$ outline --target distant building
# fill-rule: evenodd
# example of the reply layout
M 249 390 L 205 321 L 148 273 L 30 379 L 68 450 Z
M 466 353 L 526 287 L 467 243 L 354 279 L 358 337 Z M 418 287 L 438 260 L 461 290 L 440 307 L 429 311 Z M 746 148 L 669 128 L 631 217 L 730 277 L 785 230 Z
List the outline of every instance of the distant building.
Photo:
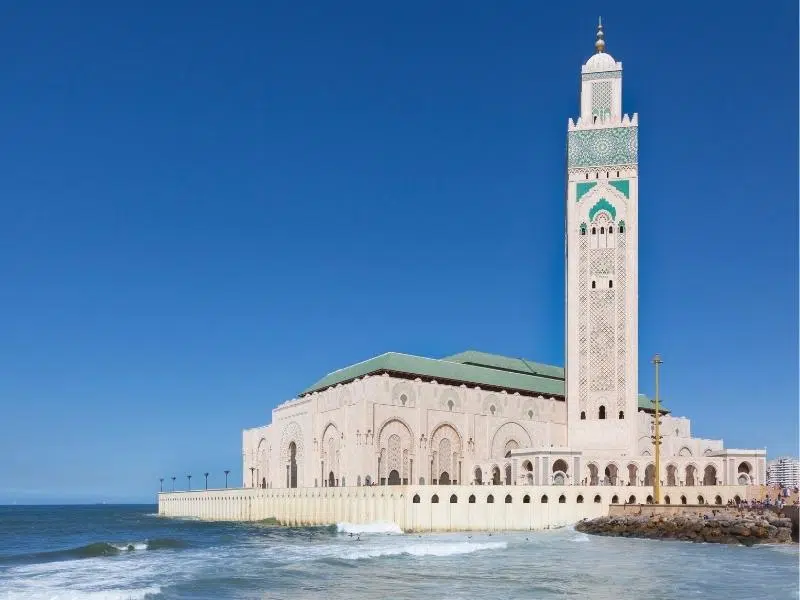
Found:
M 786 487 L 795 487 L 800 485 L 800 459 L 791 457 L 780 457 L 767 462 L 767 485 L 780 485 Z

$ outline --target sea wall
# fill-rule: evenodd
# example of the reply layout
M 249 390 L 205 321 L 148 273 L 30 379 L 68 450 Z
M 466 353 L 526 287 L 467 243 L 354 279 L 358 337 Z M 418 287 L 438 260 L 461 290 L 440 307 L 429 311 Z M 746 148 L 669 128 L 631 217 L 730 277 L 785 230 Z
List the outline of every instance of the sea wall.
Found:
M 576 486 L 498 486 L 424 485 L 278 489 L 251 488 L 160 493 L 158 497 L 159 514 L 168 517 L 188 517 L 206 520 L 251 521 L 274 519 L 285 525 L 326 525 L 344 522 L 354 523 L 393 522 L 405 531 L 534 530 L 574 524 L 579 521 L 608 515 L 611 504 L 644 502 L 652 492 L 652 487 Z M 724 504 L 735 497 L 745 498 L 746 486 L 670 487 L 674 497 L 701 498 L 708 502 Z

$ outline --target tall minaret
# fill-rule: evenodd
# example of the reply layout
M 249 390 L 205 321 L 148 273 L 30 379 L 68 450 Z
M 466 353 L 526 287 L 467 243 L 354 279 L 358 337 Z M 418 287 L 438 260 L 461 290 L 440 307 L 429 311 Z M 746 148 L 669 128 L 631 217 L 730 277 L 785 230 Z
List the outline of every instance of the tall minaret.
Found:
M 568 443 L 570 447 L 600 454 L 635 454 L 638 381 L 638 116 L 622 114 L 622 65 L 606 52 L 602 22 L 597 29 L 596 52 L 581 69 L 581 111 L 577 123 L 570 119 L 568 125 L 566 221 L 566 380 L 568 415 Z

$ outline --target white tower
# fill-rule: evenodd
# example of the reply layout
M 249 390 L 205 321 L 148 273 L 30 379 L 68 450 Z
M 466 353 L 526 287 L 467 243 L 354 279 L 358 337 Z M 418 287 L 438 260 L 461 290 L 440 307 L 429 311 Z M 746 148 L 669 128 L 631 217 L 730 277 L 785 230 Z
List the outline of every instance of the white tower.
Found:
M 606 52 L 602 24 L 598 24 L 596 52 L 582 67 L 581 110 L 577 123 L 569 120 L 568 139 L 566 214 L 566 381 L 568 412 L 568 443 L 570 447 L 599 454 L 635 455 L 638 382 L 638 116 L 622 114 L 622 65 Z

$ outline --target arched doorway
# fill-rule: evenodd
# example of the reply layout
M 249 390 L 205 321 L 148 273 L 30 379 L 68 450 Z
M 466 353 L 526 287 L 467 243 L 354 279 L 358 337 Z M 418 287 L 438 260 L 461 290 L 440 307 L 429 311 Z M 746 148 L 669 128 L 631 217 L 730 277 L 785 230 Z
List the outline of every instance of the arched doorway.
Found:
M 441 485 L 449 485 L 450 483 L 450 478 L 449 474 L 445 471 L 443 472 L 442 472 L 439 478 L 439 482 L 437 482 Z
M 628 484 L 634 486 L 638 485 L 638 469 L 637 465 L 633 464 L 629 464 L 627 468 L 628 470 Z
M 474 476 L 474 480 L 476 485 L 482 485 L 482 471 L 480 467 L 475 467 Z
M 492 481 L 493 485 L 500 485 L 501 483 L 501 476 L 500 469 L 498 466 L 494 466 L 492 470 Z
M 292 488 L 297 488 L 297 459 L 296 461 L 297 448 L 295 442 L 291 442 L 289 446 L 289 457 L 290 455 L 289 465 L 287 465 L 287 487 Z
M 712 465 L 707 465 L 704 470 L 703 485 L 706 486 L 712 486 L 717 484 L 717 475 L 716 468 Z
M 531 461 L 527 460 L 523 463 L 522 467 L 525 474 L 525 484 L 529 485 L 533 485 L 533 466 Z
M 696 468 L 692 465 L 687 465 L 685 473 L 686 473 L 685 486 L 695 486 L 696 484 L 695 476 L 696 472 Z
M 749 463 L 743 462 L 738 465 L 737 471 L 737 482 L 741 485 L 750 485 L 750 477 L 751 469 Z
M 655 466 L 651 464 L 646 467 L 645 471 L 645 475 L 644 486 L 650 486 L 654 485 L 655 479 Z
M 667 486 L 677 486 L 677 469 L 675 465 L 668 465 L 666 470 L 667 474 Z
M 589 472 L 589 482 L 588 482 L 590 486 L 595 486 L 599 484 L 599 474 L 598 467 L 594 464 L 589 464 L 588 468 Z
M 605 480 L 606 485 L 617 485 L 618 473 L 617 466 L 613 464 L 609 464 L 604 470 Z
M 401 479 L 398 470 L 392 470 L 389 474 L 388 481 L 388 485 L 401 485 Z

